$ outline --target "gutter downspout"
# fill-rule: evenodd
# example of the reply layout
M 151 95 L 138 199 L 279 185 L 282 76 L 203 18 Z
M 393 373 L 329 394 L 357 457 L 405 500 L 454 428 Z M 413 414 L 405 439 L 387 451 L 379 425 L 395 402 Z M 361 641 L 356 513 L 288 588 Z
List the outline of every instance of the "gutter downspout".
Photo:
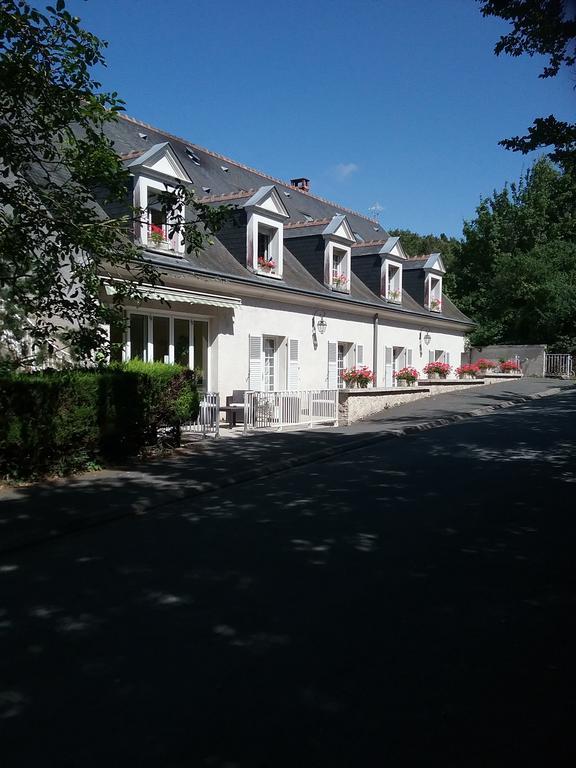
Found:
M 378 313 L 375 313 L 373 321 L 373 372 L 375 379 L 374 386 L 378 387 L 378 339 L 379 321 L 379 317 Z

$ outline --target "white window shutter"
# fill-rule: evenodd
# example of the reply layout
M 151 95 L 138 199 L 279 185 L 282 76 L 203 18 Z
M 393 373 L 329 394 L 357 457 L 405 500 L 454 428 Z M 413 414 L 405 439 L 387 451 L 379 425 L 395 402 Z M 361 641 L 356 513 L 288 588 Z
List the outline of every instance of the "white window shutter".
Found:
M 249 336 L 249 389 L 253 391 L 261 391 L 263 387 L 262 342 L 262 336 Z
M 385 347 L 385 377 L 384 375 L 385 380 L 384 383 L 386 387 L 392 387 L 393 383 L 393 348 L 389 347 Z
M 298 390 L 299 382 L 299 339 L 289 339 L 288 346 L 288 389 L 293 391 Z
M 337 342 L 328 342 L 328 389 L 338 389 L 338 371 L 337 367 L 338 363 L 337 358 Z
M 408 367 L 412 366 L 412 362 L 413 358 L 412 353 L 412 349 L 406 349 L 406 364 Z
M 361 344 L 357 344 L 356 347 L 356 365 L 359 366 L 363 366 L 364 364 L 364 346 Z

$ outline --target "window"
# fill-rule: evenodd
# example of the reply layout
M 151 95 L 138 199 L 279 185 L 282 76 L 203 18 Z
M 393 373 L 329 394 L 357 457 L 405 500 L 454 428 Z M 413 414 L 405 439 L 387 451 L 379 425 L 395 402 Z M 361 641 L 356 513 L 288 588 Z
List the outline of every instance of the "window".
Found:
M 276 348 L 275 339 L 273 338 L 264 337 L 263 342 L 264 375 L 264 391 L 273 392 L 275 385 L 275 356 Z
M 134 206 L 141 210 L 141 215 L 135 225 L 135 236 L 138 241 L 149 249 L 163 251 L 171 254 L 184 252 L 183 235 L 179 232 L 170 236 L 171 227 L 170 218 L 163 209 L 159 194 L 166 191 L 166 185 L 141 177 L 136 180 L 134 191 Z M 184 216 L 184 209 L 177 214 Z
M 335 289 L 346 289 L 348 285 L 348 279 L 346 273 L 346 251 L 334 248 L 333 250 L 332 265 L 332 284 Z
M 345 368 L 345 359 L 346 355 L 345 348 L 345 344 L 339 343 L 337 347 L 337 384 L 338 388 L 345 388 L 345 383 L 342 377 L 342 374 Z
M 401 303 L 402 292 L 401 281 L 401 266 L 390 263 L 387 262 L 386 267 L 387 271 L 386 292 L 386 299 L 390 302 L 397 303 Z
M 350 289 L 350 266 L 351 256 L 350 248 L 346 247 L 339 247 L 331 241 L 328 241 L 325 248 L 325 284 L 333 290 L 348 293 Z
M 429 275 L 427 278 L 427 308 L 432 311 L 438 312 L 442 312 L 442 278 Z
M 131 314 L 129 326 L 130 334 L 130 359 L 139 359 L 144 361 L 148 361 L 148 316 Z
M 207 382 L 209 341 L 208 336 L 208 321 L 163 315 L 149 315 L 130 313 L 129 318 L 128 331 L 123 359 L 139 359 L 145 361 L 176 363 L 194 370 L 196 374 L 196 383 L 201 387 L 205 387 Z M 121 336 L 117 330 L 111 329 L 111 342 L 118 344 Z
M 297 389 L 299 380 L 299 343 L 297 339 L 289 339 L 285 336 L 254 336 L 250 335 L 248 341 L 249 358 L 248 363 L 248 390 L 270 392 L 291 389 Z
M 262 186 L 244 203 L 247 218 L 246 235 L 246 265 L 249 270 L 258 274 L 278 279 L 282 277 L 283 267 L 283 221 L 289 218 L 289 214 L 279 192 L 275 186 Z
M 278 229 L 259 223 L 257 229 L 257 271 L 265 274 L 272 275 L 279 274 L 279 255 L 278 253 L 279 245 Z

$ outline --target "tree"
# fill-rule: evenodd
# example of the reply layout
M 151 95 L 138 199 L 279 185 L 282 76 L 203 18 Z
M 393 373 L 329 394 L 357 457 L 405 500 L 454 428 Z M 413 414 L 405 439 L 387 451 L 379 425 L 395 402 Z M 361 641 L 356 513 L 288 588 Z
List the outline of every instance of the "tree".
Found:
M 92 74 L 93 67 L 104 64 L 104 43 L 80 26 L 80 20 L 68 13 L 62 0 L 42 13 L 21 0 L 0 0 L 0 337 L 16 339 L 25 335 L 39 348 L 57 339 L 71 346 L 79 357 L 90 357 L 107 346 L 107 336 L 103 325 L 122 323 L 121 302 L 142 297 L 137 283 L 158 284 L 160 276 L 132 240 L 134 218 L 143 214 L 139 210 L 117 218 L 106 216 L 103 208 L 115 201 L 126 201 L 129 176 L 104 130 L 124 107 L 116 93 L 102 93 Z M 209 232 L 214 230 L 226 213 L 198 203 L 193 191 L 177 184 L 161 196 L 164 208 L 175 212 L 172 225 L 187 242 L 188 252 L 201 248 Z M 123 269 L 133 277 L 115 296 L 113 307 L 98 300 L 103 275 Z M 192 218 L 181 215 L 185 205 Z
M 541 54 L 548 57 L 548 63 L 540 74 L 541 78 L 555 77 L 562 67 L 572 68 L 576 62 L 576 5 L 570 0 L 480 0 L 482 15 L 499 17 L 512 23 L 512 31 L 501 37 L 495 47 L 496 56 L 504 52 L 512 56 Z M 499 142 L 503 147 L 525 154 L 538 148 L 553 147 L 549 155 L 552 160 L 562 165 L 563 169 L 574 171 L 576 164 L 576 124 L 558 120 L 551 116 L 536 118 L 526 135 L 503 140 Z
M 464 240 L 454 259 L 452 295 L 461 309 L 479 324 L 471 336 L 471 343 L 481 345 L 496 343 L 560 343 L 571 347 L 576 345 L 576 180 L 573 174 L 563 172 L 543 157 L 515 184 L 506 185 L 504 189 L 481 201 L 475 219 L 464 224 Z

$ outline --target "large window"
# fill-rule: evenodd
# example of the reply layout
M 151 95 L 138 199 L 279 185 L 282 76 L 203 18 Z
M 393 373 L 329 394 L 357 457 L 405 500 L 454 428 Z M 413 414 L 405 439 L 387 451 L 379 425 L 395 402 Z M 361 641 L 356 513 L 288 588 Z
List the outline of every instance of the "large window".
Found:
M 144 361 L 150 361 L 179 364 L 195 371 L 198 386 L 207 387 L 208 365 L 208 321 L 162 315 L 130 313 L 129 320 L 123 359 L 140 359 Z M 119 331 L 115 330 L 111 334 L 111 341 L 117 345 L 120 339 Z M 119 359 L 116 345 L 113 359 Z

